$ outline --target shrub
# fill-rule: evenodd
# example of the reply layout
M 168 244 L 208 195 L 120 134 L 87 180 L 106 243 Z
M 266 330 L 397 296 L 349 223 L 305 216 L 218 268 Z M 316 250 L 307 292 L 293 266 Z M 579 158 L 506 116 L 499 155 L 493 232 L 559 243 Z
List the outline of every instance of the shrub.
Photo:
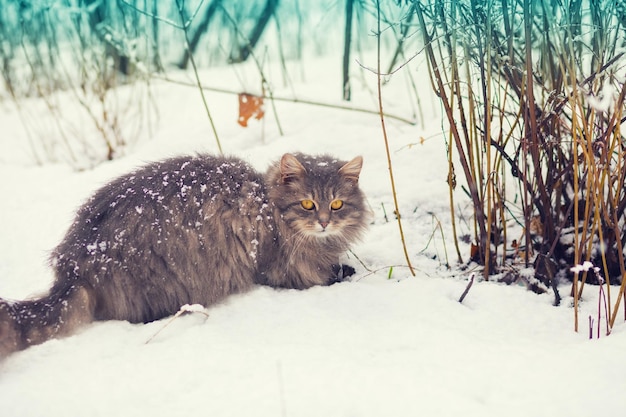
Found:
M 534 266 L 535 281 L 529 283 L 536 289 L 554 288 L 557 299 L 556 281 L 569 273 L 569 267 L 588 261 L 601 265 L 605 278 L 622 284 L 612 317 L 612 326 L 625 284 L 624 245 L 626 241 L 626 144 L 621 130 L 626 108 L 626 6 L 621 2 L 599 0 L 595 1 L 469 0 L 433 1 L 408 0 L 403 4 L 417 16 L 418 31 L 422 36 L 433 88 L 440 99 L 450 128 L 448 139 L 449 183 L 452 190 L 456 184 L 456 174 L 461 173 L 465 189 L 473 204 L 475 250 L 471 258 L 483 267 L 484 278 L 520 276 L 519 269 Z M 580 296 L 587 275 L 573 278 L 572 294 Z M 454 206 L 452 191 L 450 205 Z

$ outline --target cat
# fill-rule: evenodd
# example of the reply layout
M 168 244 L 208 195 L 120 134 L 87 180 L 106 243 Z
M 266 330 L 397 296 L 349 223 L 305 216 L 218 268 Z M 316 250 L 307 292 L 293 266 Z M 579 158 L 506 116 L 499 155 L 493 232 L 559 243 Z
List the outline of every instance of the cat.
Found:
M 258 284 L 281 288 L 304 289 L 318 285 L 330 285 L 355 273 L 352 267 L 340 264 L 339 258 L 365 233 L 371 214 L 358 183 L 363 161 L 359 156 L 347 162 L 325 155 L 285 154 L 263 174 L 238 158 L 203 155 L 175 158 L 151 164 L 114 180 L 100 189 L 78 210 L 73 223 L 62 241 L 51 253 L 50 262 L 55 274 L 55 281 L 47 296 L 39 299 L 14 302 L 0 299 L 0 357 L 53 338 L 71 335 L 78 328 L 95 320 L 125 320 L 135 323 L 146 323 L 174 314 L 185 304 L 214 305 L 230 295 L 244 292 Z

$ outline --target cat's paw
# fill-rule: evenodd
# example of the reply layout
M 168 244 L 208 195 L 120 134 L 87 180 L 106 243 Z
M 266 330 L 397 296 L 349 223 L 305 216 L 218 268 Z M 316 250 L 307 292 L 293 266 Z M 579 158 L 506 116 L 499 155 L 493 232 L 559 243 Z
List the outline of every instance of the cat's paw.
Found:
M 355 274 L 355 269 L 348 265 L 342 264 L 340 265 L 333 265 L 332 267 L 333 275 L 332 279 L 331 284 L 344 281 L 347 278 Z

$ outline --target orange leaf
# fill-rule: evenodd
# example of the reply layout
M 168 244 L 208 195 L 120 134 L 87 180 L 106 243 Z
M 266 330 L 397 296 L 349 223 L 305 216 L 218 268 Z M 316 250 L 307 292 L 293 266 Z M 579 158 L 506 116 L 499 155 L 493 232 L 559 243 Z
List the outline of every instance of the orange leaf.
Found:
M 476 243 L 472 242 L 470 248 L 470 256 L 471 260 L 479 262 L 479 247 Z
M 241 126 L 246 127 L 249 119 L 253 117 L 259 120 L 264 117 L 263 97 L 257 96 L 251 94 L 243 93 L 239 93 L 239 113 L 238 122 Z

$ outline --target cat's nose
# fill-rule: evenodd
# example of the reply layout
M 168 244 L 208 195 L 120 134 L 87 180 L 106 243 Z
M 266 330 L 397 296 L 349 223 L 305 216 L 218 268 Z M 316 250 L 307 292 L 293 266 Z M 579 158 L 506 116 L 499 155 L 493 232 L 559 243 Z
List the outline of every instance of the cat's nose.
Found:
M 319 223 L 321 226 L 323 230 L 325 230 L 329 223 L 330 222 L 324 221 L 320 221 Z

